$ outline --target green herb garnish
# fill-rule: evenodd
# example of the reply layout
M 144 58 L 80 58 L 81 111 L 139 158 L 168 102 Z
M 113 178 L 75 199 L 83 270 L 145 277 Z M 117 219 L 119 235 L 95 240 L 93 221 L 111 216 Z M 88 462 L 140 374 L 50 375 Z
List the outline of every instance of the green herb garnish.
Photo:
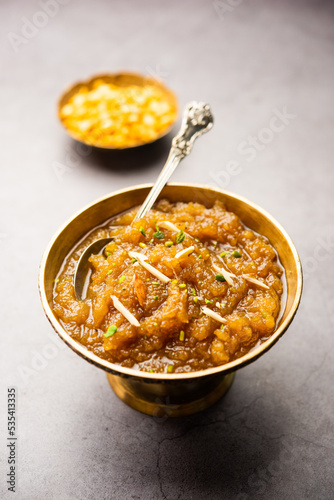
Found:
M 109 326 L 105 334 L 103 335 L 107 338 L 115 334 L 117 330 L 117 329 L 116 325 L 112 325 L 110 326 Z
M 176 242 L 177 244 L 182 243 L 185 238 L 185 234 L 183 230 L 179 230 L 181 231 L 177 234 L 176 238 Z
M 221 282 L 225 282 L 226 280 L 222 274 L 216 274 L 215 277 L 216 280 Z
M 153 234 L 154 237 L 158 239 L 162 239 L 164 238 L 164 234 L 160 231 L 156 221 L 154 221 L 154 222 L 156 228 L 156 232 L 154 233 Z
M 140 230 L 141 234 L 145 237 L 146 237 L 146 234 L 144 229 L 142 225 L 139 230 Z

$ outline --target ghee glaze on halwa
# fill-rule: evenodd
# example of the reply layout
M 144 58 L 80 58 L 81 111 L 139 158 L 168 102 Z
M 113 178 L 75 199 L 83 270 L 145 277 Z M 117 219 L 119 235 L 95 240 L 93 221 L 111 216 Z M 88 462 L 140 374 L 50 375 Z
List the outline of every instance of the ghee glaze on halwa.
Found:
M 222 203 L 216 202 L 211 209 L 197 203 L 172 203 L 162 199 L 144 219 L 132 224 L 137 208 L 117 217 L 90 233 L 67 259 L 56 282 L 54 292 L 54 311 L 65 330 L 75 339 L 102 358 L 123 366 L 150 372 L 189 372 L 224 364 L 241 357 L 273 333 L 280 310 L 280 299 L 283 289 L 282 277 L 283 271 L 278 262 L 276 252 L 267 239 L 246 228 L 235 214 L 226 210 Z M 113 241 L 104 248 L 103 253 L 90 256 L 92 271 L 85 301 L 78 301 L 74 294 L 73 277 L 77 261 L 84 249 L 97 238 L 114 237 Z

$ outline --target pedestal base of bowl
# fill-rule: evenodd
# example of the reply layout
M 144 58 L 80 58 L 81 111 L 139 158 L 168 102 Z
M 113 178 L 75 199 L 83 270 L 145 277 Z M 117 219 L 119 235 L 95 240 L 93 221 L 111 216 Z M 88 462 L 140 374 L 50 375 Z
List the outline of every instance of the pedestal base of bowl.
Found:
M 188 380 L 172 379 L 165 382 L 131 377 L 127 378 L 107 373 L 108 380 L 112 388 L 118 397 L 125 403 L 131 407 L 141 412 L 160 418 L 177 417 L 189 415 L 203 410 L 209 407 L 218 401 L 229 389 L 234 379 L 235 372 L 225 374 L 218 373 L 218 374 Z

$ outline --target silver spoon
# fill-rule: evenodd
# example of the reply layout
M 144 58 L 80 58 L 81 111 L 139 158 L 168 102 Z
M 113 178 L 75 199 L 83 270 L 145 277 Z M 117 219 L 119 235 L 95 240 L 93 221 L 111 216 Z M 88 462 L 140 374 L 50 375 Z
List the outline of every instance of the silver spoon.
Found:
M 213 117 L 209 105 L 205 103 L 195 101 L 188 104 L 184 110 L 181 127 L 179 132 L 173 139 L 169 155 L 165 164 L 159 176 L 136 215 L 133 222 L 137 221 L 144 217 L 152 207 L 158 196 L 172 174 L 182 159 L 191 152 L 195 139 L 212 128 L 213 124 Z M 74 276 L 74 287 L 76 296 L 78 300 L 82 301 L 89 268 L 89 259 L 92 254 L 97 254 L 108 244 L 114 239 L 112 238 L 104 238 L 96 241 L 89 245 L 81 255 L 76 268 Z

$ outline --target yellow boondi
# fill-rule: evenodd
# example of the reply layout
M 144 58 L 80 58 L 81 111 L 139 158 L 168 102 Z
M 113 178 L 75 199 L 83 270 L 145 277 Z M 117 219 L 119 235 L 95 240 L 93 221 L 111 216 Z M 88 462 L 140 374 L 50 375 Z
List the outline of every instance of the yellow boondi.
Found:
M 143 86 L 133 84 L 126 86 L 118 86 L 112 83 L 108 83 L 102 79 L 97 79 L 90 88 L 83 84 L 78 90 L 60 109 L 60 117 L 64 125 L 72 135 L 86 143 L 100 146 L 120 148 L 129 147 L 153 141 L 162 135 L 172 124 L 175 120 L 177 115 L 177 106 L 172 94 L 161 86 L 150 84 Z

